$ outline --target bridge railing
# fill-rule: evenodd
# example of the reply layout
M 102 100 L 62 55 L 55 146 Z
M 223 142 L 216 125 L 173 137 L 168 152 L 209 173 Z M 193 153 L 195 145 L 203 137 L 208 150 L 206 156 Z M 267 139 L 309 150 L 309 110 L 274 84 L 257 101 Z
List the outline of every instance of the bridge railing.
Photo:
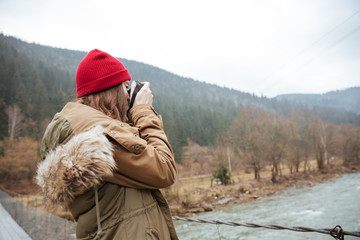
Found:
M 12 217 L 24 230 L 32 239 L 76 239 L 75 234 L 76 224 L 63 218 L 56 216 L 36 208 L 24 203 L 16 198 L 11 196 L 5 192 L 0 190 L 0 202 Z M 24 194 L 23 197 L 27 197 Z M 28 201 L 32 201 L 29 198 Z

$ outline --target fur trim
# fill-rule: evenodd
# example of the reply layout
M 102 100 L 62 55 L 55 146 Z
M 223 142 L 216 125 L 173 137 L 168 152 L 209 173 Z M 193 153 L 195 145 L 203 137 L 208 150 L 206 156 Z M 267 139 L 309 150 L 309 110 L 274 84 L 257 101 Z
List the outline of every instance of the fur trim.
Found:
M 101 183 L 104 177 L 112 176 L 116 166 L 113 156 L 113 147 L 104 134 L 104 129 L 100 125 L 90 130 L 74 136 L 70 141 L 63 145 L 58 146 L 55 150 L 49 153 L 43 162 L 38 165 L 36 180 L 42 191 L 47 208 L 55 209 L 60 206 L 66 209 L 76 196 L 79 196 L 95 186 Z

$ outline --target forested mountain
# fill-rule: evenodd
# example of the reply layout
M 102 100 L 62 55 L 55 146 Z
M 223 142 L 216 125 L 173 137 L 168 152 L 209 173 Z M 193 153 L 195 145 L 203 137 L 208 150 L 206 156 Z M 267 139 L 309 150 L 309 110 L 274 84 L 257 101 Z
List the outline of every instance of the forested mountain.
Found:
M 78 64 L 87 52 L 69 50 L 50 47 L 25 42 L 18 39 L 0 34 L 0 138 L 9 135 L 13 136 L 26 135 L 39 140 L 47 124 L 55 113 L 60 110 L 67 101 L 75 100 L 75 75 Z M 240 107 L 251 103 L 268 111 L 284 114 L 288 114 L 292 111 L 299 111 L 304 108 L 303 102 L 295 103 L 287 99 L 279 100 L 274 98 L 258 97 L 254 95 L 182 77 L 150 65 L 125 59 L 119 58 L 130 72 L 132 79 L 142 81 L 149 81 L 154 95 L 154 107 L 163 117 L 165 129 L 175 152 L 176 160 L 180 161 L 182 147 L 187 145 L 189 139 L 201 145 L 206 146 L 214 144 L 216 137 L 224 130 L 228 128 L 237 114 Z M 360 118 L 358 114 L 326 106 L 312 109 L 328 121 L 336 123 L 352 123 L 360 125 Z M 11 128 L 15 122 L 13 116 L 17 116 L 19 132 Z M 360 105 L 358 101 L 354 104 Z
M 360 114 L 360 87 L 353 87 L 348 89 L 332 91 L 322 94 L 286 94 L 278 95 L 275 99 L 281 100 L 286 99 L 298 103 L 304 104 L 313 107 L 329 107 L 336 108 L 348 111 L 351 111 L 357 114 Z

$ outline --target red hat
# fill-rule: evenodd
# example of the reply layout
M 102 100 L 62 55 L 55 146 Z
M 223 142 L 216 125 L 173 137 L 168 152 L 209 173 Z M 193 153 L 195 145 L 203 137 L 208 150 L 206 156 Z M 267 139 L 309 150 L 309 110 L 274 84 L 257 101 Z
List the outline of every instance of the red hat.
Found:
M 76 77 L 76 88 L 77 98 L 92 93 L 98 92 L 109 88 L 131 79 L 131 77 L 127 70 L 121 62 L 112 56 L 105 52 L 101 51 L 97 49 L 93 49 L 95 50 L 90 51 L 80 63 L 77 70 Z

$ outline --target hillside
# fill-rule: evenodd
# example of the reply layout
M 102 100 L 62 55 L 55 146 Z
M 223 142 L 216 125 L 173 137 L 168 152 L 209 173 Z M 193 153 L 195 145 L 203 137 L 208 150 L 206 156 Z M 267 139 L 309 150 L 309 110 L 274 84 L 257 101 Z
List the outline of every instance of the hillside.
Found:
M 182 149 L 190 140 L 202 146 L 210 146 L 214 144 L 217 137 L 222 131 L 228 128 L 237 114 L 239 107 L 244 106 L 250 103 L 272 112 L 277 112 L 281 114 L 288 114 L 293 111 L 301 111 L 306 105 L 302 102 L 279 98 L 270 99 L 265 97 L 260 97 L 247 93 L 202 82 L 189 78 L 185 78 L 156 67 L 135 61 L 119 58 L 130 72 L 133 80 L 150 81 L 154 97 L 154 107 L 163 117 L 165 129 L 175 152 L 176 160 L 180 162 Z M 6 112 L 14 104 L 18 105 L 23 119 L 18 136 L 29 136 L 35 139 L 40 139 L 47 124 L 54 114 L 61 109 L 65 102 L 75 100 L 75 73 L 78 64 L 86 54 L 85 52 L 49 47 L 22 41 L 18 39 L 0 34 L 0 139 L 8 135 L 8 118 Z M 340 109 L 327 105 L 316 107 L 312 110 L 328 121 L 336 123 L 351 123 L 360 125 L 360 117 L 358 112 L 350 112 L 344 108 Z M 347 106 L 359 106 L 359 99 Z
M 360 87 L 353 87 L 348 89 L 332 91 L 322 94 L 286 94 L 278 95 L 275 99 L 282 100 L 286 99 L 294 102 L 304 104 L 308 106 L 315 107 L 331 107 L 353 112 L 353 113 L 360 114 Z
M 9 36 L 0 35 L 0 90 L 1 94 L 0 111 L 3 115 L 1 136 L 7 135 L 7 122 L 5 110 L 10 105 L 17 104 L 20 108 L 26 127 L 22 129 L 22 133 L 40 139 L 46 124 L 55 113 L 60 110 L 65 103 L 75 98 L 75 73 L 78 64 L 86 54 L 85 52 L 54 48 L 25 42 Z M 257 97 L 248 94 L 200 82 L 192 79 L 181 77 L 161 69 L 135 61 L 119 58 L 129 70 L 133 79 L 144 81 L 150 81 L 152 90 L 155 96 L 154 105 L 158 112 L 163 115 L 165 129 L 178 159 L 180 159 L 181 148 L 187 144 L 187 139 L 191 139 L 202 145 L 212 144 L 216 135 L 230 124 L 237 111 L 238 106 L 245 101 L 251 101 Z

